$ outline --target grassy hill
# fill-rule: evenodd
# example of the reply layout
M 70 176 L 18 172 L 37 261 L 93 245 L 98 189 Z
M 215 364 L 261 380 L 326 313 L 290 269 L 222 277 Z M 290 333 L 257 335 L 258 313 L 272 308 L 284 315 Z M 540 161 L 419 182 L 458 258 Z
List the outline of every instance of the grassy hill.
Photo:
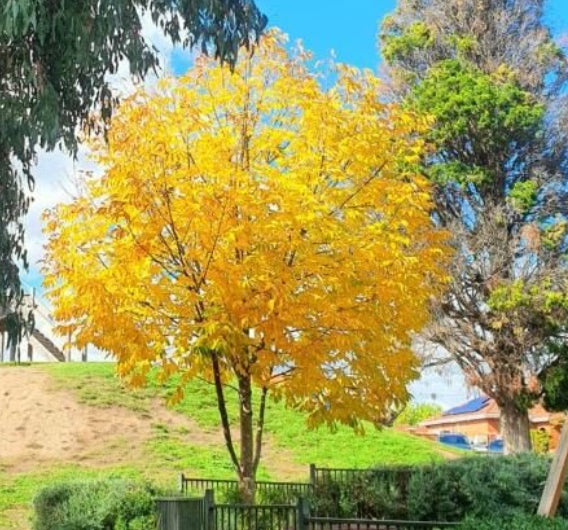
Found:
M 0 387 L 3 376 L 9 375 L 10 386 L 19 388 L 22 395 L 4 398 L 8 408 L 4 430 L 13 442 L 4 453 L 0 444 L 0 528 L 28 528 L 29 503 L 37 489 L 48 483 L 74 478 L 116 475 L 146 478 L 174 488 L 179 471 L 195 476 L 234 477 L 220 431 L 213 387 L 202 382 L 194 382 L 187 386 L 184 399 L 171 410 L 164 406 L 167 397 L 173 390 L 173 384 L 164 387 L 153 380 L 147 388 L 135 390 L 125 388 L 115 376 L 113 363 L 90 364 L 59 364 L 0 369 Z M 260 478 L 307 480 L 309 463 L 333 467 L 363 467 L 388 464 L 418 464 L 442 459 L 452 453 L 437 444 L 389 429 L 369 428 L 364 436 L 355 435 L 349 428 L 340 427 L 333 433 L 326 428 L 307 430 L 302 414 L 285 408 L 283 404 L 270 402 L 267 408 L 266 442 Z M 236 419 L 237 397 L 230 394 L 229 413 Z M 35 433 L 25 431 L 35 415 L 40 415 Z M 17 422 L 24 417 L 28 423 Z

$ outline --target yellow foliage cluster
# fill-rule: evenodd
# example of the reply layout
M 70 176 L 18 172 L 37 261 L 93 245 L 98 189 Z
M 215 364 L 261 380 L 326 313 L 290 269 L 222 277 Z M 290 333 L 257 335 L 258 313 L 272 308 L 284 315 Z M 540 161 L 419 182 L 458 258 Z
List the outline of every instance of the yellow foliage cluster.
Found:
M 139 381 L 151 366 L 158 365 L 165 377 L 181 372 L 184 380 L 196 376 L 211 378 L 211 351 L 218 353 L 226 379 L 247 373 L 254 383 L 308 412 L 313 423 L 340 421 L 355 426 L 360 419 L 379 421 L 389 408 L 407 400 L 407 383 L 416 376 L 418 363 L 410 348 L 411 336 L 427 322 L 429 303 L 446 282 L 447 255 L 446 234 L 432 226 L 429 184 L 411 169 L 426 149 L 418 135 L 428 124 L 394 104 L 382 102 L 380 81 L 370 73 L 338 65 L 334 85 L 326 90 L 308 67 L 310 58 L 305 52 L 290 53 L 278 33 L 266 36 L 252 57 L 242 59 L 234 73 L 204 57 L 181 78 L 163 80 L 154 91 L 141 91 L 123 102 L 110 130 L 107 144 L 94 145 L 97 162 L 105 168 L 102 177 L 91 179 L 86 195 L 46 213 L 47 250 L 46 283 L 62 333 L 72 332 L 78 345 L 91 343 L 117 357 L 121 371 Z

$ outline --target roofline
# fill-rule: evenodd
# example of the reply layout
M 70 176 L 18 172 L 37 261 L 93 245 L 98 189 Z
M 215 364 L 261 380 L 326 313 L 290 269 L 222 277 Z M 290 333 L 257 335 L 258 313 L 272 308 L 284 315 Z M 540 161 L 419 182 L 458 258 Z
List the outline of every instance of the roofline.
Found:
M 451 424 L 466 421 L 472 421 L 488 419 L 499 419 L 500 415 L 499 412 L 476 412 L 478 413 L 459 414 L 443 416 L 429 420 L 424 421 L 419 424 L 422 426 L 431 426 L 449 423 Z
M 500 420 L 500 412 L 487 412 L 483 413 L 479 413 L 462 414 L 443 416 L 429 420 L 426 420 L 420 423 L 419 426 L 427 427 L 448 424 L 454 424 L 463 422 L 484 420 L 495 419 Z M 533 423 L 544 423 L 550 421 L 552 414 L 544 415 L 529 415 L 529 421 Z

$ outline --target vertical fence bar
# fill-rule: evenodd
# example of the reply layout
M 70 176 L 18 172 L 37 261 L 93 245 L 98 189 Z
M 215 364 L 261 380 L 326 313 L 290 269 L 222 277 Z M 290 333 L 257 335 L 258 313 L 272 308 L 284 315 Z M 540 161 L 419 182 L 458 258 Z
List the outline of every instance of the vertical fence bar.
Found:
M 310 508 L 309 504 L 306 499 L 302 496 L 297 498 L 296 515 L 297 525 L 297 530 L 308 530 L 308 520 L 310 516 Z
M 316 484 L 316 465 L 312 463 L 309 467 L 310 478 L 310 482 L 313 488 Z
M 214 499 L 214 492 L 211 488 L 205 491 L 203 506 L 204 522 L 204 526 L 203 530 L 212 530 L 213 526 L 213 511 L 215 502 Z

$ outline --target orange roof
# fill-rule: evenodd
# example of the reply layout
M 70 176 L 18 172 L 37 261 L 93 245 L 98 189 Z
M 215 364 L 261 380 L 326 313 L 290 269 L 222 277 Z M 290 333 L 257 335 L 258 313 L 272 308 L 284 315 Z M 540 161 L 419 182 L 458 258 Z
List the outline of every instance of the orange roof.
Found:
M 498 406 L 493 399 L 488 399 L 478 410 L 461 413 L 453 413 L 430 419 L 423 421 L 419 426 L 426 427 L 433 427 L 443 425 L 448 425 L 470 421 L 477 421 L 495 419 L 500 419 L 500 411 Z M 532 423 L 546 423 L 550 421 L 552 414 L 544 409 L 539 403 L 533 407 L 529 412 L 529 418 Z

